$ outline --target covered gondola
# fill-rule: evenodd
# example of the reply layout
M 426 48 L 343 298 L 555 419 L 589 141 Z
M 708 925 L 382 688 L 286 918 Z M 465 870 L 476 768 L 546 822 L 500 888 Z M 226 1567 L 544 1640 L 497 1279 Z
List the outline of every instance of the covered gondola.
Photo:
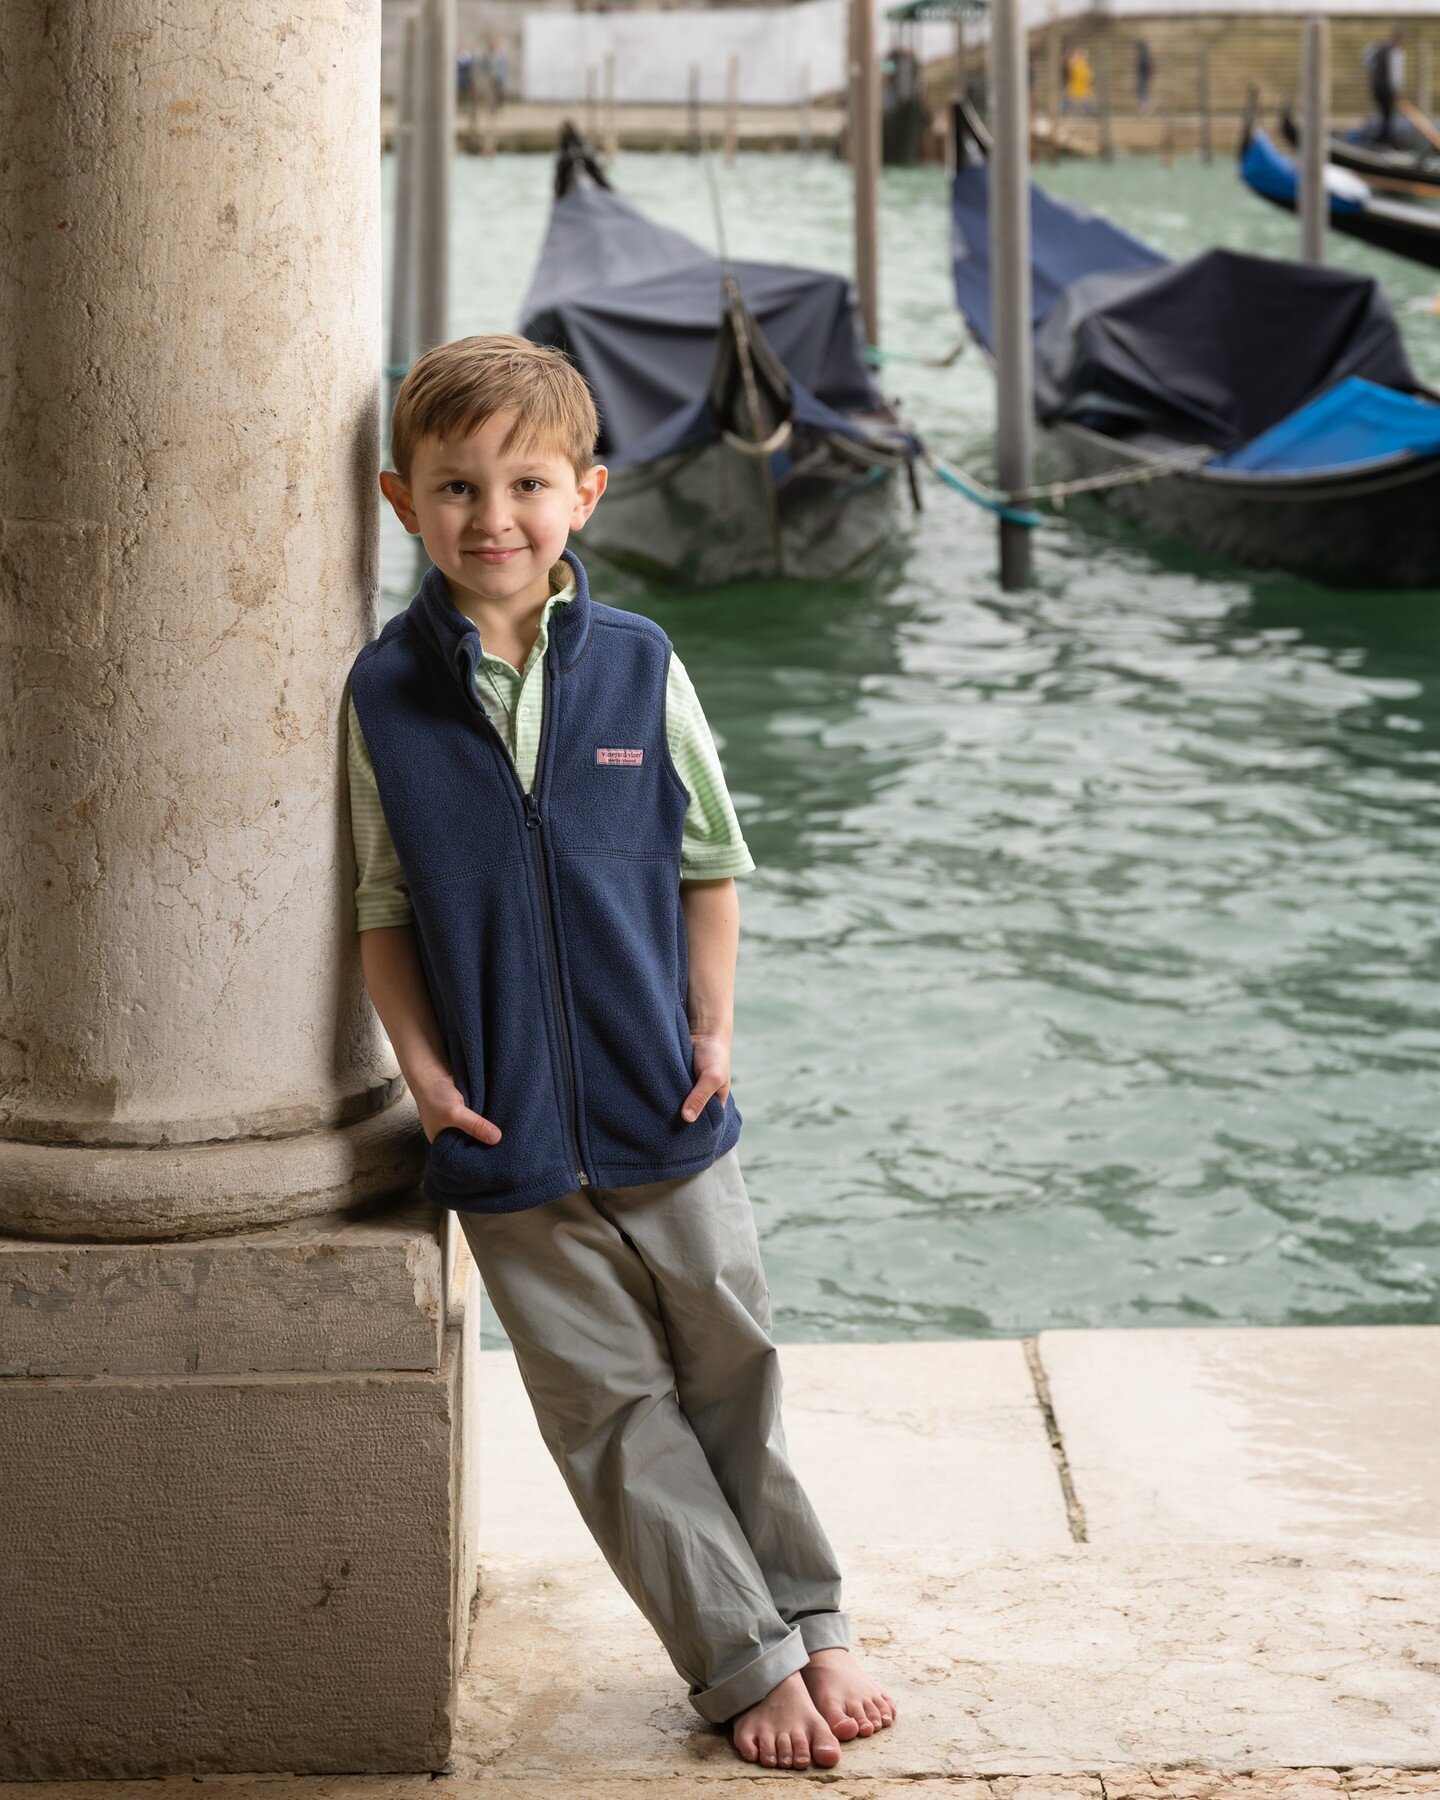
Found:
M 1328 584 L 1377 588 L 1440 587 L 1440 398 L 1417 382 L 1385 294 L 1371 277 L 1215 249 L 1178 263 L 1099 217 L 1031 187 L 1036 410 L 1067 476 L 1105 478 L 1098 492 L 1110 506 L 1154 530 L 1251 566 L 1284 568 Z M 988 355 L 991 348 L 988 180 L 976 133 L 968 133 L 968 150 L 952 188 L 952 254 L 957 301 L 971 332 Z
M 694 585 L 778 575 L 827 580 L 859 571 L 889 539 L 895 524 L 895 476 L 912 470 L 921 446 L 873 384 L 852 285 L 842 276 L 808 268 L 720 259 L 680 232 L 654 224 L 615 191 L 584 141 L 566 125 L 557 159 L 554 203 L 541 256 L 523 307 L 520 331 L 533 340 L 561 348 L 575 361 L 594 393 L 600 420 L 599 455 L 611 471 L 606 497 L 585 528 L 585 543 L 616 564 L 648 577 Z
M 1325 172 L 1329 226 L 1338 232 L 1426 266 L 1440 268 L 1440 209 L 1422 202 L 1393 198 L 1374 192 L 1360 174 L 1327 161 Z M 1252 109 L 1247 118 L 1240 145 L 1239 172 L 1244 184 L 1261 199 L 1292 212 L 1297 211 L 1299 180 L 1294 159 L 1284 154 L 1256 121 Z
M 1414 152 L 1369 142 L 1357 134 L 1330 133 L 1327 143 L 1327 161 L 1359 176 L 1376 192 L 1440 201 L 1440 156 L 1418 139 Z M 1288 103 L 1280 111 L 1281 135 L 1292 150 L 1301 148 L 1300 130 Z

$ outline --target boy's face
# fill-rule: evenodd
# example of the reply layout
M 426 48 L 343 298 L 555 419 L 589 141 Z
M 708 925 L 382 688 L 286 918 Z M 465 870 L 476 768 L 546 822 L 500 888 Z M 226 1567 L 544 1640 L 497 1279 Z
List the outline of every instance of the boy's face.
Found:
M 597 463 L 580 479 L 568 459 L 551 451 L 500 452 L 514 418 L 512 412 L 493 415 L 468 437 L 447 442 L 428 434 L 417 442 L 408 484 L 392 471 L 380 474 L 381 488 L 408 532 L 420 535 L 428 556 L 447 579 L 462 611 L 467 595 L 488 603 L 542 604 L 549 593 L 548 572 L 565 547 L 570 531 L 581 528 L 606 488 L 607 470 Z

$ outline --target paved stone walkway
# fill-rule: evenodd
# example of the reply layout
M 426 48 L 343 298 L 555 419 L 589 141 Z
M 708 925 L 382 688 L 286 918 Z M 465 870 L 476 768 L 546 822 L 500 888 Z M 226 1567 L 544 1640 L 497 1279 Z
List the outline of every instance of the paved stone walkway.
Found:
M 514 1800 L 634 1800 L 724 1792 L 765 1800 L 808 1782 L 858 1800 L 1305 1800 L 1354 1795 L 1440 1796 L 1440 1328 L 1048 1332 L 1033 1340 L 781 1347 L 791 1453 L 841 1555 L 860 1651 L 898 1701 L 896 1724 L 844 1749 L 836 1770 L 765 1771 L 736 1757 L 725 1732 L 698 1719 L 659 1644 L 590 1541 L 541 1442 L 510 1354 L 482 1356 L 481 1575 L 452 1770 L 442 1777 L 218 1777 L 139 1783 L 0 1784 L 2 1800 L 81 1800 L 133 1790 L 145 1800 L 415 1799 L 451 1794 Z

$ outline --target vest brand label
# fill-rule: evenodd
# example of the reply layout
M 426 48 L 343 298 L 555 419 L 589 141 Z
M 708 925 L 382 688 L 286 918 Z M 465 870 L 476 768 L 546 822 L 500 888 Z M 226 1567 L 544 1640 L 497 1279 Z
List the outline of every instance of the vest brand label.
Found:
M 615 764 L 631 766 L 639 766 L 643 760 L 643 748 L 596 748 L 596 760 L 598 764 Z

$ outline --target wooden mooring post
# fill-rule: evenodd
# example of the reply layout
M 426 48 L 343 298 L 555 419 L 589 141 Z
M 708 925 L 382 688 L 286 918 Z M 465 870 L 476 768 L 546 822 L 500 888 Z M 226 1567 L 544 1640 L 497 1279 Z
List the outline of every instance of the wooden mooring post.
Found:
M 849 88 L 850 138 L 853 174 L 856 283 L 862 321 L 868 344 L 877 345 L 879 341 L 878 255 L 878 194 L 881 154 L 880 82 L 871 0 L 849 0 L 850 73 Z
M 455 47 L 454 0 L 423 0 L 418 44 L 420 107 L 415 119 L 416 163 L 419 197 L 415 262 L 417 277 L 415 352 L 420 353 L 447 341 L 451 175 L 455 144 Z
M 738 140 L 738 111 L 739 59 L 738 54 L 730 53 L 727 63 L 723 150 L 724 160 L 727 164 L 734 164 Z
M 1328 215 L 1328 197 L 1325 180 L 1329 126 L 1330 59 L 1328 19 L 1314 14 L 1305 21 L 1302 60 L 1301 168 L 1300 179 L 1301 260 L 1318 264 L 1324 261 L 1324 244 Z
M 1199 134 L 1198 153 L 1201 161 L 1208 164 L 1213 160 L 1213 134 L 1210 61 L 1208 48 L 1202 46 L 1198 54 L 1197 81 L 1198 126 Z
M 615 91 L 615 57 L 613 51 L 607 51 L 604 58 L 603 73 L 604 155 L 607 161 L 613 162 L 619 153 L 618 118 Z
M 416 248 L 415 122 L 418 110 L 419 62 L 417 18 L 412 13 L 403 22 L 401 75 L 396 110 L 393 201 L 391 216 L 391 287 L 388 341 L 386 431 L 403 374 L 414 356 L 416 328 Z
M 1029 117 L 1025 39 L 1020 0 L 994 0 L 991 9 L 990 72 L 992 152 L 988 160 L 992 311 L 996 370 L 996 466 L 998 487 L 1008 494 L 1031 486 L 1033 461 L 1033 383 L 1031 229 L 1029 185 Z M 1001 517 L 999 525 L 1000 582 L 1006 591 L 1023 587 L 1029 581 L 1031 562 L 1029 527 Z

